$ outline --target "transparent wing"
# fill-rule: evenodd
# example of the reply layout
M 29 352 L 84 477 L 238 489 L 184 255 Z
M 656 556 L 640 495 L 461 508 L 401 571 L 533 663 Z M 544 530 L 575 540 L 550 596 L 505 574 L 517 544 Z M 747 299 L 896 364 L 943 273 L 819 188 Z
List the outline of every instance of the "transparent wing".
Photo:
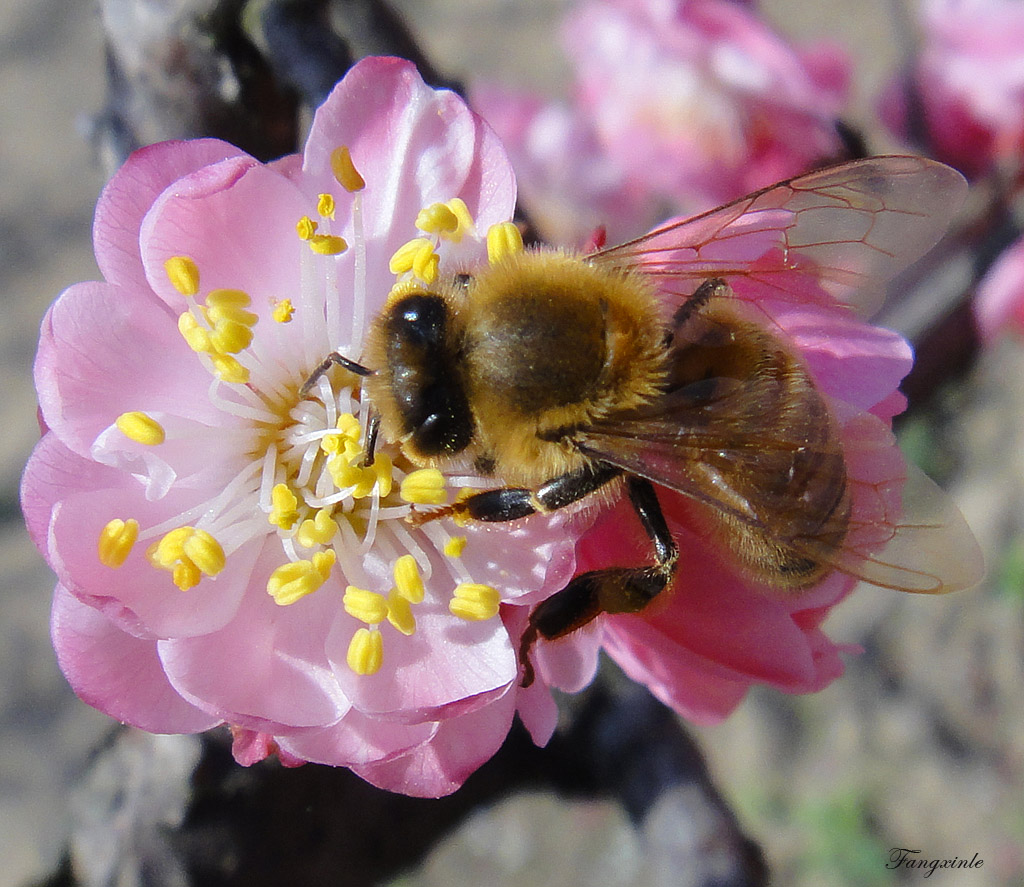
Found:
M 796 552 L 875 585 L 906 592 L 938 594 L 976 586 L 983 574 L 982 556 L 973 535 L 953 501 L 914 466 L 907 464 L 894 446 L 887 447 L 882 468 L 875 453 L 867 453 L 874 470 L 847 475 L 847 489 L 854 506 L 848 521 L 843 514 L 816 524 L 793 519 L 801 507 L 786 483 L 772 482 L 771 477 L 785 477 L 785 467 L 796 451 L 806 458 L 807 443 L 776 429 L 770 437 L 738 434 L 731 401 L 749 401 L 740 384 L 700 408 L 696 417 L 686 397 L 667 398 L 645 416 L 588 430 L 578 443 L 588 455 L 675 491 L 719 513 L 726 514 Z M 857 460 L 836 442 L 823 441 L 813 455 L 827 468 L 829 460 Z M 862 422 L 878 424 L 877 433 L 888 436 L 881 422 L 869 416 Z M 815 526 L 814 532 L 793 532 L 793 527 Z M 844 542 L 836 547 L 837 529 Z
M 930 249 L 940 238 L 967 193 L 967 183 L 957 171 L 935 161 L 913 156 L 883 156 L 854 161 L 794 178 L 693 218 L 671 221 L 632 241 L 594 253 L 590 261 L 620 267 L 640 267 L 645 274 L 657 279 L 664 292 L 688 298 L 698 282 L 715 277 L 725 277 L 741 297 L 756 297 L 755 289 L 765 288 L 784 295 L 800 288 L 801 277 L 810 277 L 833 299 L 852 308 L 863 317 L 876 311 L 884 295 L 883 284 Z

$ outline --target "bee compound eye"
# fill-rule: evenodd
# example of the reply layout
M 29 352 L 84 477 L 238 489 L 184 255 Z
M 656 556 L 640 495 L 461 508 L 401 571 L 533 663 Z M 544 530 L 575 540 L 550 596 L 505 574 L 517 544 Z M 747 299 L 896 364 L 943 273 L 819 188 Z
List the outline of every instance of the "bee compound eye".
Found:
M 443 340 L 447 318 L 447 309 L 444 302 L 439 296 L 430 294 L 415 294 L 407 297 L 397 304 L 393 310 L 391 326 L 394 333 L 400 336 L 407 344 L 424 346 L 437 344 Z

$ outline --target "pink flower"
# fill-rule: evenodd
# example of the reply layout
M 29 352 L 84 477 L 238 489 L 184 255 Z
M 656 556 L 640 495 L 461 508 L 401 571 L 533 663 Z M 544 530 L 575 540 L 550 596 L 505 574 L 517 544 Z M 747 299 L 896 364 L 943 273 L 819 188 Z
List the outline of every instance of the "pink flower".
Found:
M 1024 7 L 1016 0 L 921 0 L 922 49 L 910 74 L 921 117 L 920 125 L 931 154 L 973 177 L 989 171 L 993 165 L 1010 162 L 1015 173 L 1024 149 Z M 908 107 L 907 85 L 897 80 L 888 87 L 879 104 L 883 121 L 901 138 L 915 137 Z
M 564 585 L 575 569 L 573 538 L 560 515 L 513 528 L 431 523 L 414 530 L 403 519 L 418 502 L 438 502 L 453 488 L 482 481 L 417 469 L 384 445 L 369 468 L 362 461 L 367 411 L 356 376 L 340 369 L 319 377 L 306 397 L 299 388 L 326 354 L 336 348 L 358 359 L 364 330 L 399 277 L 443 275 L 486 259 L 485 233 L 511 216 L 515 200 L 514 177 L 496 137 L 454 94 L 428 89 L 410 64 L 396 59 L 368 59 L 355 66 L 317 113 L 303 154 L 265 165 L 227 144 L 211 140 L 153 145 L 134 154 L 105 189 L 95 213 L 95 252 L 105 281 L 74 285 L 61 295 L 44 320 L 35 371 L 45 432 L 24 473 L 22 503 L 32 537 L 58 576 L 51 630 L 60 665 L 80 698 L 116 718 L 153 732 L 196 732 L 227 722 L 234 728 L 236 758 L 249 764 L 276 750 L 287 763 L 313 761 L 348 766 L 377 786 L 432 797 L 452 791 L 500 746 L 517 709 L 540 742 L 554 730 L 555 709 L 545 688 L 520 691 L 516 643 L 505 622 Z
M 844 107 L 849 64 L 838 47 L 822 45 L 798 52 L 772 31 L 748 7 L 724 0 L 591 0 L 580 5 L 568 18 L 564 30 L 567 48 L 577 70 L 577 103 L 592 122 L 605 149 L 625 170 L 652 191 L 689 209 L 716 204 L 794 175 L 836 155 L 841 150 L 834 123 Z
M 581 248 L 597 229 L 604 229 L 609 243 L 621 242 L 640 233 L 660 220 L 661 202 L 641 182 L 629 176 L 624 168 L 604 151 L 590 120 L 579 109 L 565 104 L 546 102 L 525 92 L 518 92 L 492 84 L 475 86 L 470 97 L 471 104 L 498 133 L 517 172 L 520 199 L 529 211 L 530 219 L 545 242 Z
M 1005 329 L 1010 328 L 1019 333 L 1024 332 L 1024 239 L 1020 239 L 1004 251 L 988 270 L 978 285 L 973 306 L 981 336 L 986 341 L 992 341 Z

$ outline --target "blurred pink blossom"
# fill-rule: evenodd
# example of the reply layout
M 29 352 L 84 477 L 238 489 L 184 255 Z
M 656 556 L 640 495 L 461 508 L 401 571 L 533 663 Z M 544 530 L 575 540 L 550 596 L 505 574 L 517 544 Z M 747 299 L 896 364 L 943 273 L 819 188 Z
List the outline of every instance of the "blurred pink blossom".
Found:
M 628 175 L 624 168 L 605 152 L 589 119 L 575 108 L 494 84 L 479 84 L 471 90 L 471 105 L 499 134 L 517 174 L 519 196 L 544 241 L 580 249 L 598 228 L 604 229 L 610 243 L 623 241 L 646 230 L 665 215 L 665 206 L 641 181 Z
M 979 330 L 984 341 L 993 341 L 1003 330 L 1010 329 L 1024 334 L 1024 239 L 1019 239 L 1002 253 L 989 269 L 978 285 L 973 306 Z
M 770 29 L 752 8 L 729 0 L 587 0 L 572 8 L 563 27 L 564 42 L 576 76 L 570 104 L 547 103 L 491 84 L 472 91 L 472 104 L 496 127 L 518 171 L 523 198 L 544 233 L 564 242 L 579 243 L 595 219 L 608 226 L 611 241 L 635 235 L 674 212 L 704 210 L 833 159 L 843 152 L 835 122 L 845 105 L 850 65 L 843 50 L 828 43 L 797 50 Z
M 226 722 L 234 729 L 236 758 L 247 765 L 275 750 L 287 764 L 311 761 L 348 766 L 374 784 L 413 795 L 437 796 L 452 791 L 501 745 L 517 709 L 540 743 L 550 736 L 557 712 L 545 687 L 518 688 L 517 638 L 510 638 L 506 620 L 564 585 L 574 570 L 573 538 L 562 517 L 541 517 L 517 528 L 431 524 L 415 530 L 403 520 L 414 503 L 446 492 L 385 446 L 370 469 L 361 466 L 361 442 L 368 414 L 354 375 L 322 376 L 305 398 L 298 390 L 326 353 L 337 347 L 358 358 L 365 328 L 395 283 L 390 257 L 416 235 L 431 240 L 443 274 L 486 259 L 485 232 L 512 216 L 515 180 L 498 140 L 455 94 L 426 87 L 410 63 L 370 58 L 355 66 L 317 113 L 303 154 L 264 165 L 222 141 L 160 143 L 135 153 L 107 186 L 97 206 L 93 240 L 103 282 L 75 284 L 60 296 L 44 319 L 35 373 L 45 431 L 23 478 L 22 502 L 31 535 L 58 576 L 51 631 L 60 666 L 80 697 L 111 716 L 153 732 L 197 732 Z M 454 206 L 462 221 L 459 239 L 417 231 L 419 211 L 437 202 Z M 480 607 L 450 607 L 458 587 L 484 588 Z M 345 181 L 344 145 L 365 185 Z M 441 477 L 455 488 L 477 480 Z
M 1017 0 L 919 0 L 922 47 L 911 72 L 889 84 L 880 101 L 880 116 L 899 138 L 922 140 L 929 154 L 952 165 L 970 177 L 982 175 L 996 165 L 1010 162 L 1012 175 L 1018 173 L 1024 147 L 1024 6 Z M 919 107 L 913 108 L 908 97 L 908 87 Z

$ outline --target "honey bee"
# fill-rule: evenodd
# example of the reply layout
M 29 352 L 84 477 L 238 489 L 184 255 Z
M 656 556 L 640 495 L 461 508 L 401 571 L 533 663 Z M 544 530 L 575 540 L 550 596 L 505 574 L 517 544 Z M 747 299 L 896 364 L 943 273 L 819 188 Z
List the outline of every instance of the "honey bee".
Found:
M 830 300 L 868 314 L 884 281 L 935 244 L 967 189 L 963 177 L 948 167 L 922 158 L 892 156 L 855 161 L 792 179 L 686 221 L 672 221 L 630 242 L 581 257 L 546 248 L 525 251 L 440 285 L 409 285 L 394 292 L 373 325 L 360 363 L 333 353 L 316 372 L 335 362 L 363 375 L 373 412 L 367 448 L 370 460 L 378 434 L 419 466 L 467 465 L 496 479 L 496 487 L 415 517 L 420 522 L 452 514 L 487 523 L 509 521 L 608 499 L 624 488 L 653 547 L 653 562 L 582 573 L 532 611 L 520 650 L 524 687 L 534 679 L 529 654 L 534 641 L 562 638 L 604 613 L 639 613 L 672 583 L 678 568 L 679 550 L 661 510 L 658 486 L 694 500 L 707 538 L 738 573 L 774 594 L 791 595 L 812 587 L 836 569 L 881 586 L 912 592 L 938 593 L 968 586 L 980 579 L 980 555 L 962 517 L 929 483 L 909 470 L 898 513 L 872 519 L 878 526 L 859 526 L 837 417 L 802 358 L 757 305 L 759 298 Z

